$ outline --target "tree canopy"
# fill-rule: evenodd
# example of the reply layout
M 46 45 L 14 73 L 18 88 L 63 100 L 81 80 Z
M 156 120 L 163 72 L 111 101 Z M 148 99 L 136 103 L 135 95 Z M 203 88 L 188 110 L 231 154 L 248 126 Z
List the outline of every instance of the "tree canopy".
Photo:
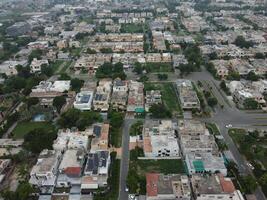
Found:
M 44 128 L 40 128 L 30 131 L 24 138 L 24 145 L 25 149 L 29 150 L 30 152 L 38 154 L 39 153 L 44 149 L 52 149 L 52 145 L 57 136 L 57 134 L 56 130 L 48 130 Z
M 76 127 L 80 130 L 85 130 L 86 127 L 91 125 L 95 122 L 103 120 L 102 119 L 99 113 L 91 111 L 89 111 L 81 112 L 80 110 L 73 108 L 72 108 L 65 112 L 64 112 L 58 120 L 58 125 L 62 128 L 69 128 Z
M 53 105 L 57 110 L 58 113 L 60 113 L 61 109 L 63 106 L 64 104 L 65 106 L 66 101 L 66 97 L 64 96 L 58 96 L 54 98 L 53 101 Z
M 119 77 L 120 78 L 123 80 L 125 80 L 126 76 L 123 69 L 123 64 L 119 62 L 119 63 L 114 64 L 107 62 L 106 62 L 97 69 L 96 73 L 96 77 L 100 79 L 103 78 L 110 78 L 114 79 Z

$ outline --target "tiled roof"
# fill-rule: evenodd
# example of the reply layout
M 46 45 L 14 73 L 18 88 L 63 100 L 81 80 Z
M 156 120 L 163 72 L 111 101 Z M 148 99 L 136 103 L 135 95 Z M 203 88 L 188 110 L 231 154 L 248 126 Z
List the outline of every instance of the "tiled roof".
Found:
M 146 176 L 146 183 L 147 181 L 146 187 L 147 195 L 148 197 L 157 196 L 158 192 L 158 187 L 157 187 L 159 176 L 159 174 L 155 173 L 147 173 Z

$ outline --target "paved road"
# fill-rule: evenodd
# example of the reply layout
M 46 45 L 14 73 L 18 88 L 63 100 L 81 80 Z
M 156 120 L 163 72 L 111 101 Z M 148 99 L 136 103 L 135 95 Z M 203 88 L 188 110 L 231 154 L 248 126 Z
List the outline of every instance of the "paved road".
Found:
M 126 187 L 126 179 L 128 174 L 129 162 L 129 132 L 131 125 L 135 123 L 138 120 L 134 119 L 125 119 L 124 121 L 122 133 L 122 152 L 120 170 L 120 177 L 119 196 L 119 200 L 127 200 L 128 198 L 128 192 L 125 191 Z

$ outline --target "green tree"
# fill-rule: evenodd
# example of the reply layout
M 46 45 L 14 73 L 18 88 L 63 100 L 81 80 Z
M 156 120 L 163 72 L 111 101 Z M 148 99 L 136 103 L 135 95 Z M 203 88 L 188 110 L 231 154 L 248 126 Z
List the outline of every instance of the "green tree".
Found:
M 84 81 L 77 78 L 75 78 L 71 80 L 71 89 L 75 91 L 75 92 L 79 92 L 81 88 L 83 85 Z
M 71 77 L 65 73 L 61 73 L 58 79 L 59 80 L 71 80 Z
M 44 128 L 38 128 L 40 129 L 35 129 L 29 132 L 24 138 L 24 144 L 23 144 L 25 148 L 26 149 L 33 153 L 37 154 L 41 152 L 44 149 L 52 149 L 52 145 L 57 136 L 57 134 L 55 130 L 48 130 Z
M 216 98 L 214 97 L 209 97 L 207 100 L 208 105 L 212 107 L 215 107 L 213 106 L 217 105 L 218 102 Z
M 265 57 L 264 53 L 258 52 L 255 54 L 255 58 L 258 59 L 265 59 L 266 55 Z
M 96 54 L 97 53 L 94 49 L 88 48 L 87 47 L 86 53 L 91 54 Z
M 158 75 L 158 79 L 162 81 L 163 80 L 167 80 L 168 78 L 168 74 L 158 74 L 157 77 Z
M 252 43 L 254 42 L 248 41 L 247 42 L 243 36 L 237 36 L 237 37 L 234 42 L 235 45 L 241 48 L 248 48 L 253 47 L 254 44 Z
M 72 108 L 62 114 L 60 118 L 58 120 L 58 124 L 61 126 L 59 127 L 66 128 L 71 128 L 76 126 L 76 123 L 79 119 L 81 111 L 77 109 Z
M 110 48 L 101 48 L 100 51 L 102 53 L 113 53 L 113 50 Z
M 151 114 L 153 118 L 170 118 L 172 115 L 170 111 L 168 110 L 164 104 L 154 104 L 150 107 L 149 111 Z
M 247 76 L 247 80 L 254 81 L 258 81 L 260 77 L 257 75 L 256 74 L 254 71 L 250 71 Z
M 37 60 L 41 59 L 42 54 L 42 50 L 38 49 L 36 49 L 31 52 L 31 53 L 28 57 L 28 61 L 29 63 L 35 58 L 39 59 Z
M 140 75 L 141 74 L 143 73 L 144 68 L 141 63 L 137 62 L 134 63 L 134 67 L 133 71 Z
M 254 110 L 254 109 L 258 109 L 259 108 L 259 104 L 255 99 L 251 98 L 248 98 L 244 100 L 244 104 L 243 105 L 245 109 Z
M 245 189 L 247 192 L 248 193 L 252 193 L 257 189 L 258 185 L 258 184 L 255 178 L 251 175 L 247 175 L 247 176 L 242 177 L 242 180 L 244 184 Z
M 239 81 L 240 79 L 240 74 L 238 72 L 234 71 L 230 71 L 227 77 L 228 80 L 235 80 Z
M 31 97 L 27 99 L 27 105 L 28 109 L 32 106 L 37 105 L 39 102 L 39 98 L 35 97 Z
M 64 96 L 58 96 L 54 98 L 53 101 L 53 105 L 57 110 L 58 113 L 60 113 L 61 109 L 63 106 L 64 105 L 66 104 L 66 97 Z
M 47 77 L 51 77 L 53 74 L 53 70 L 51 66 L 44 64 L 41 66 L 41 73 L 47 76 Z

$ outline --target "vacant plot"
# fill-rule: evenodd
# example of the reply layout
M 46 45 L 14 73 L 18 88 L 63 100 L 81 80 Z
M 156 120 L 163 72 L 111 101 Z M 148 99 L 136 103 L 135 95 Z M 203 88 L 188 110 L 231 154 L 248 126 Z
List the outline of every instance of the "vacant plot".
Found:
M 174 71 L 173 67 L 171 63 L 146 63 L 145 66 L 146 71 L 149 73 L 149 72 L 153 73 L 162 72 L 172 72 Z
M 49 131 L 50 130 L 54 128 L 54 127 L 51 123 L 43 122 L 19 122 L 15 128 L 12 133 L 14 139 L 19 139 L 24 138 L 24 136 L 28 134 L 31 131 L 35 129 L 42 128 L 43 128 Z
M 122 24 L 121 28 L 121 32 L 124 33 L 143 33 L 143 26 L 139 24 L 138 25 L 136 24 Z
M 177 113 L 180 115 L 182 115 L 182 111 L 179 100 L 178 100 L 174 86 L 172 83 L 145 83 L 145 90 L 159 90 L 161 91 L 162 99 L 163 103 L 166 105 L 167 109 L 171 111 L 173 113 Z
M 143 176 L 147 173 L 154 172 L 168 174 L 185 173 L 185 169 L 183 163 L 183 161 L 179 159 L 165 159 L 163 160 L 137 160 L 136 162 L 138 166 L 138 174 L 142 176 Z

